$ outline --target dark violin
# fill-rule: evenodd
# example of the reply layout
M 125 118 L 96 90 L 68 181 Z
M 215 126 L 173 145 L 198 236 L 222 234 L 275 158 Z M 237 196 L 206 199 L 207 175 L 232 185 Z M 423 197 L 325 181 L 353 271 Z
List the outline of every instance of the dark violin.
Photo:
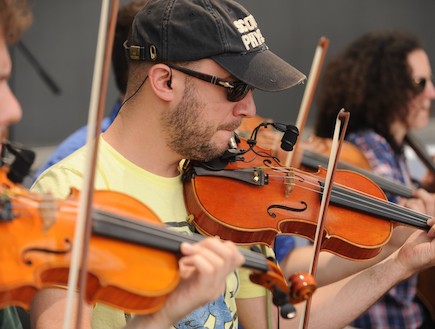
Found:
M 349 142 L 345 141 L 342 150 L 339 163 L 336 165 L 340 169 L 344 169 L 353 171 L 361 174 L 375 182 L 384 192 L 389 193 L 407 198 L 411 198 L 415 190 L 399 182 L 394 181 L 375 174 L 370 170 L 370 166 L 367 160 L 359 149 Z M 317 171 L 319 166 L 326 167 L 328 162 L 328 155 L 330 151 L 330 140 L 313 136 L 308 142 L 303 142 L 303 147 L 302 156 L 300 160 L 300 165 L 307 170 L 312 170 Z
M 279 165 L 279 160 L 273 157 L 265 150 L 254 146 L 247 149 L 253 152 L 235 152 L 234 161 L 228 162 L 226 167 L 213 167 L 215 163 L 205 163 L 190 162 L 185 165 L 184 186 L 185 200 L 193 222 L 198 229 L 205 234 L 214 235 L 242 244 L 265 244 L 271 246 L 277 234 L 292 234 L 313 240 L 326 170 L 321 168 L 314 174 L 294 168 L 287 168 Z M 338 170 L 335 176 L 322 245 L 323 249 L 351 259 L 369 259 L 377 255 L 391 237 L 394 222 L 404 223 L 428 231 L 427 221 L 430 217 L 389 202 L 381 188 L 368 178 L 356 172 L 345 170 Z
M 92 221 L 92 232 L 88 252 L 87 285 L 85 296 L 86 301 L 91 304 L 98 302 L 118 308 L 130 313 L 142 314 L 154 312 L 161 307 L 169 293 L 177 286 L 180 280 L 179 276 L 177 256 L 180 244 L 184 241 L 196 242 L 203 237 L 197 235 L 186 236 L 167 229 L 153 212 L 141 202 L 124 194 L 111 191 L 95 191 Z M 0 223 L 2 250 L 0 257 L 3 269 L 0 273 L 0 307 L 15 305 L 28 308 L 32 298 L 38 290 L 50 287 L 67 286 L 69 269 L 78 204 L 79 191 L 73 189 L 70 197 L 65 200 L 55 199 L 49 196 L 32 193 L 22 187 L 11 182 L 7 177 L 8 170 L 5 166 L 0 169 Z M 302 274 L 291 277 L 292 291 L 277 266 L 260 254 L 246 249 L 241 249 L 246 259 L 245 267 L 252 269 L 251 280 L 271 290 L 283 316 L 291 317 L 292 308 L 289 304 L 309 297 L 315 289 L 315 282 L 309 278 L 307 282 Z

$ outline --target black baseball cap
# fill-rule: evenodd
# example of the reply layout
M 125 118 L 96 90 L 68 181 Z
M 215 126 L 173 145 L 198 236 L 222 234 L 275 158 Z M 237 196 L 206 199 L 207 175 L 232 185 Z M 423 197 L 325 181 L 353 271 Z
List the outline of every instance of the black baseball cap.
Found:
M 136 16 L 133 22 L 129 39 L 125 44 L 127 55 L 131 60 L 141 60 L 153 62 L 173 62 L 194 61 L 206 58 L 211 58 L 238 79 L 260 90 L 269 91 L 280 91 L 291 87 L 302 82 L 306 79 L 305 75 L 269 50 L 254 17 L 240 4 L 232 0 L 148 0 L 147 4 Z

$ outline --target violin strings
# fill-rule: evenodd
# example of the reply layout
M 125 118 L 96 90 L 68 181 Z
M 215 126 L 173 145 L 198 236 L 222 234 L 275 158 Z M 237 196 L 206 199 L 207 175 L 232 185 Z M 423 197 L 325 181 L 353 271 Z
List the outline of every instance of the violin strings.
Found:
M 346 205 L 348 202 L 348 206 L 353 209 L 359 209 L 367 211 L 368 213 L 375 214 L 397 221 L 399 219 L 406 224 L 407 224 L 419 227 L 426 227 L 426 222 L 430 217 L 388 201 L 376 198 L 354 190 L 334 184 L 332 195 L 339 204 Z M 319 191 L 318 193 L 323 193 Z
M 331 202 L 335 202 L 341 205 L 347 206 L 352 209 L 358 209 L 368 213 L 421 228 L 427 228 L 426 221 L 431 217 L 412 210 L 386 200 L 380 199 L 334 183 L 331 195 Z M 296 175 L 292 174 L 292 183 L 284 182 L 284 184 L 291 184 L 315 193 L 322 194 L 323 190 L 322 180 L 294 168 L 293 173 L 297 173 Z M 290 171 L 285 168 L 269 168 L 276 172 L 289 173 Z M 275 178 L 286 179 L 281 175 L 276 175 L 268 174 L 269 180 Z M 304 178 L 303 182 L 298 183 L 298 176 Z
M 164 243 L 176 242 L 178 246 L 184 241 L 192 243 L 197 242 L 205 238 L 201 235 L 193 233 L 192 235 L 183 234 L 179 232 L 171 230 L 165 226 L 160 227 L 160 226 L 124 216 L 107 212 L 106 211 L 96 210 L 94 216 L 94 220 L 104 222 L 104 225 L 115 225 L 118 227 L 128 230 L 130 234 L 137 234 L 137 232 L 142 233 L 141 240 L 144 244 L 150 243 L 150 238 L 156 238 L 161 243 L 166 244 Z M 258 270 L 267 271 L 268 267 L 263 255 L 257 252 L 251 251 L 245 248 L 240 248 L 240 250 L 245 257 L 245 267 L 249 267 Z M 149 245 L 152 247 L 157 247 L 154 245 Z
M 355 208 L 365 210 L 371 213 L 376 213 L 383 217 L 418 227 L 423 228 L 426 226 L 426 222 L 429 217 L 417 212 L 411 211 L 394 203 L 390 203 L 387 201 L 379 200 L 363 194 L 348 190 L 344 192 L 340 192 L 334 191 L 333 193 L 341 196 L 339 199 L 345 203 L 347 202 Z M 364 203 L 364 207 L 361 207 L 362 203 Z M 338 189 L 342 189 L 340 186 Z
M 14 204 L 14 209 L 24 209 L 28 208 L 28 204 L 34 204 L 35 208 L 43 210 L 48 209 L 55 209 L 60 210 L 58 209 L 62 208 L 62 212 L 77 212 L 78 205 L 77 201 L 69 200 L 61 200 L 62 202 L 63 203 L 59 204 L 54 200 L 40 200 L 28 199 L 24 197 L 16 197 L 16 200 L 24 200 L 28 203 L 27 205 L 23 204 Z

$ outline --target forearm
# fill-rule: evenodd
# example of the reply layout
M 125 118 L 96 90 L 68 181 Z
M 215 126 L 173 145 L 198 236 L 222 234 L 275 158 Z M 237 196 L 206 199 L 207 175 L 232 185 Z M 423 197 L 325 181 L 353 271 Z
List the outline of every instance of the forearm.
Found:
M 360 261 L 345 259 L 326 251 L 320 253 L 318 260 L 316 275 L 316 280 L 318 287 L 324 286 L 331 283 L 345 278 L 375 264 L 381 259 L 385 258 L 384 256 L 380 256 L 368 261 Z M 289 277 L 295 273 L 302 272 L 309 272 L 313 249 L 310 245 L 305 247 L 297 248 L 288 255 L 280 264 L 281 267 L 285 276 Z M 385 250 L 385 255 L 389 254 L 392 252 Z
M 65 318 L 67 302 L 67 289 L 50 288 L 48 289 L 43 289 L 36 294 L 32 301 L 30 312 L 31 327 L 37 329 L 55 329 L 62 328 Z M 92 307 L 86 304 L 82 304 L 82 315 L 80 329 L 91 329 L 91 321 Z M 75 323 L 77 316 L 76 307 L 72 313 L 71 320 Z M 78 294 L 75 294 L 73 303 L 74 307 L 78 305 Z
M 412 274 L 403 267 L 393 256 L 369 268 L 350 277 L 318 289 L 319 290 L 314 293 L 310 315 L 310 328 L 342 328 L 356 318 L 374 303 L 392 287 Z

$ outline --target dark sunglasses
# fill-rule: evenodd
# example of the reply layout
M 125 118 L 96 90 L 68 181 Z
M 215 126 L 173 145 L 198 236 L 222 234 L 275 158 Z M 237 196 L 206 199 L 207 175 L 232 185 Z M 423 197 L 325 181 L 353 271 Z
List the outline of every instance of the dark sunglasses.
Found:
M 172 64 L 165 64 L 169 67 L 193 77 L 203 80 L 214 85 L 220 86 L 228 90 L 227 99 L 232 102 L 237 102 L 241 100 L 246 96 L 249 91 L 255 88 L 243 82 L 239 81 L 230 81 L 224 80 L 214 76 L 199 72 L 191 70 L 187 68 Z
M 419 93 L 423 92 L 425 89 L 428 81 L 431 81 L 433 85 L 433 77 L 429 77 L 431 78 L 414 78 L 414 83 Z

